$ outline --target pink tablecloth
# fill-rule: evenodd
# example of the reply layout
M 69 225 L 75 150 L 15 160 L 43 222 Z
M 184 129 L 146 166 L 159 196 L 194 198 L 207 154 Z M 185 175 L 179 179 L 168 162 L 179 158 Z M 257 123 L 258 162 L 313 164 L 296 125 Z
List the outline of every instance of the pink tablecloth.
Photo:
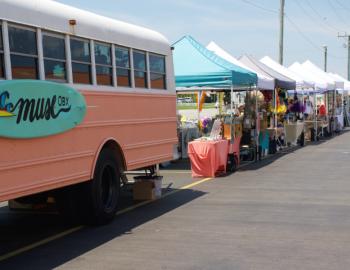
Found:
M 226 171 L 226 167 L 228 152 L 228 140 L 220 140 L 218 141 L 193 141 L 188 144 L 188 154 L 190 158 L 191 164 L 192 173 L 192 177 L 215 177 L 216 173 L 220 171 Z

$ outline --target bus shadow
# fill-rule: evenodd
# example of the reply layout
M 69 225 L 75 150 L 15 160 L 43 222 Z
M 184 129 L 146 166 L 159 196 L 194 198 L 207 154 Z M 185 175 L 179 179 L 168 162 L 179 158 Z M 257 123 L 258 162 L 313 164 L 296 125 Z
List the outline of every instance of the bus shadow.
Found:
M 176 160 L 175 160 L 171 162 L 165 166 L 163 164 L 162 169 L 163 170 L 167 170 L 171 171 L 176 170 L 191 171 L 191 167 L 190 160 L 189 158 L 183 158 Z
M 168 188 L 167 194 L 176 193 L 133 210 L 117 216 L 114 221 L 107 225 L 99 227 L 86 227 L 62 238 L 58 239 L 19 255 L 6 260 L 0 263 L 0 269 L 28 269 L 28 265 L 32 269 L 52 269 L 60 266 L 108 242 L 124 235 L 132 234 L 134 229 L 148 222 L 174 210 L 206 194 L 207 193 L 191 189 L 181 190 Z M 32 223 L 29 228 L 22 221 L 22 228 L 19 224 L 14 233 L 21 236 L 30 238 L 30 228 L 35 224 L 37 230 L 46 230 L 50 227 L 50 223 L 45 219 L 41 218 Z M 59 222 L 55 216 L 51 221 L 53 221 L 53 227 L 55 222 Z M 34 240 L 37 242 L 44 238 Z

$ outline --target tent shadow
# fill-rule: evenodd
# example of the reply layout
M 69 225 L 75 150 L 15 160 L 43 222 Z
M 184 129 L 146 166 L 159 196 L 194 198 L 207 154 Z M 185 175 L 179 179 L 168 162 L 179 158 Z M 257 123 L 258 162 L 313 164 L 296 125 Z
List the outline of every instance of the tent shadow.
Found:
M 350 131 L 349 129 L 346 129 L 330 137 L 324 138 L 319 139 L 321 140 L 316 141 L 312 141 L 306 142 L 305 146 L 301 147 L 302 146 L 297 146 L 286 148 L 281 151 L 276 153 L 277 154 L 269 155 L 256 162 L 252 162 L 238 169 L 240 171 L 245 171 L 258 170 L 273 163 L 283 157 L 290 154 L 295 153 L 300 150 L 304 148 L 310 147 L 314 147 L 320 145 L 321 145 L 341 135 Z

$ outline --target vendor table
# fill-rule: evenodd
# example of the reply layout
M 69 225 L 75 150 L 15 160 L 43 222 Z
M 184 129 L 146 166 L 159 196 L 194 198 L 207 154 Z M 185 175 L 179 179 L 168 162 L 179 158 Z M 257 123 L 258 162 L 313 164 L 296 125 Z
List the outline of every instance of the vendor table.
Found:
M 297 122 L 295 123 L 289 123 L 285 124 L 285 139 L 286 143 L 296 143 L 299 136 L 301 135 L 304 130 L 304 123 L 302 122 Z
M 271 139 L 275 137 L 277 138 L 281 136 L 284 132 L 284 129 L 280 127 L 276 127 L 278 128 L 266 128 L 267 133 L 268 131 L 269 136 Z
M 229 140 L 219 140 L 217 141 L 193 141 L 188 144 L 188 154 L 190 158 L 191 164 L 192 173 L 192 177 L 214 177 L 220 171 L 226 171 L 226 167 L 229 147 Z
M 312 120 L 306 120 L 304 121 L 306 130 L 309 129 L 315 128 L 315 123 L 317 123 L 317 127 L 318 131 L 317 132 L 317 136 L 324 136 L 323 131 L 325 127 L 326 129 L 329 125 L 328 121 L 324 120 L 316 120 L 318 121 Z

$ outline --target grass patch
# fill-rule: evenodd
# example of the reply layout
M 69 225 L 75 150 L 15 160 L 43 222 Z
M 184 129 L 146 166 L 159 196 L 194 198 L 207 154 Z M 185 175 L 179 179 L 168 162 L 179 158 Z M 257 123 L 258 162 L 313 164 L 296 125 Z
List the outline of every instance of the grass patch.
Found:
M 196 104 L 192 103 L 183 104 L 179 103 L 181 104 L 178 103 L 177 105 L 177 109 L 180 110 L 190 110 L 197 109 L 197 108 Z M 203 108 L 206 109 L 213 109 L 215 108 L 215 104 L 213 103 L 208 103 L 204 104 Z

